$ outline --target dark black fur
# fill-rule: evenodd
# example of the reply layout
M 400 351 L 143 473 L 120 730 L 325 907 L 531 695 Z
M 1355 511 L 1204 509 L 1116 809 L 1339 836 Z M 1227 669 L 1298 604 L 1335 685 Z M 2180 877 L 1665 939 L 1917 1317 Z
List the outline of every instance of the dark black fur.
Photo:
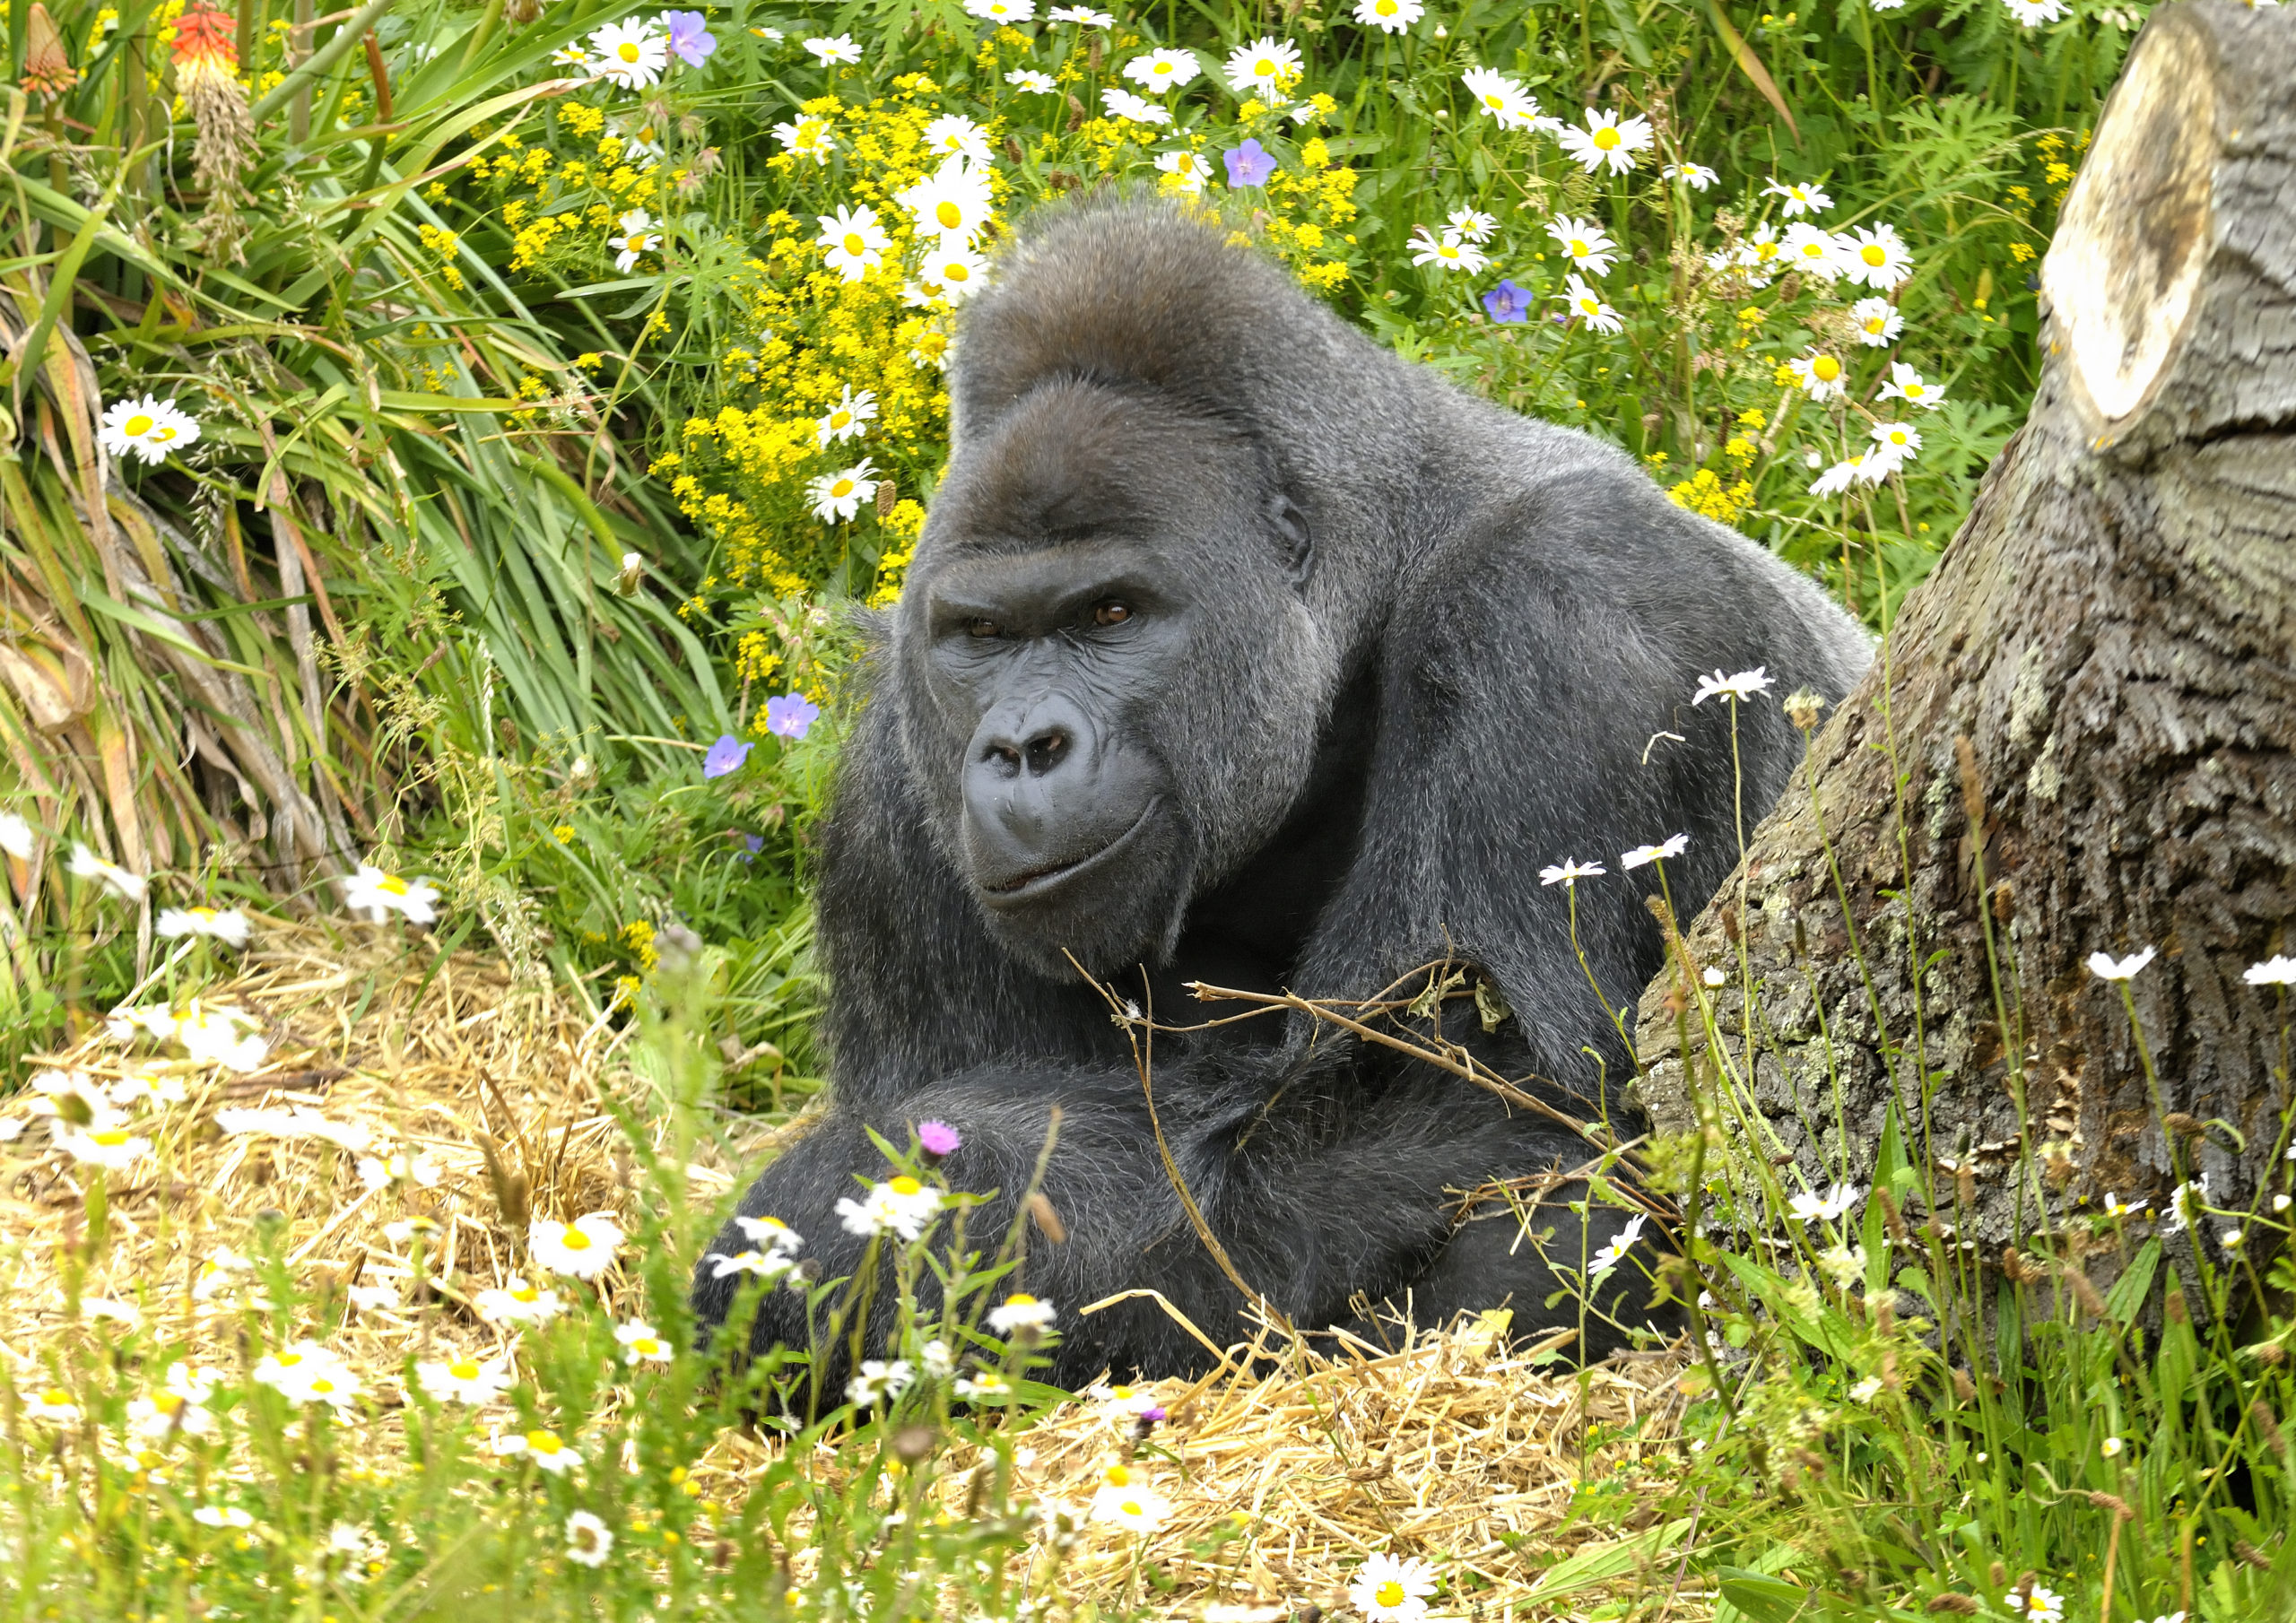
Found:
M 953 450 L 847 759 L 826 839 L 818 907 L 836 1106 L 749 1191 L 742 1210 L 788 1221 L 832 1278 L 859 1257 L 831 1207 L 884 1167 L 864 1126 L 900 1141 L 926 1116 L 960 1128 L 952 1185 L 1015 1197 L 1058 1103 L 1065 1122 L 1046 1187 L 1069 1237 L 1031 1245 L 1024 1283 L 1061 1307 L 1057 1380 L 1198 1367 L 1203 1350 L 1149 1301 L 1079 1317 L 1074 1309 L 1126 1288 L 1152 1287 L 1218 1339 L 1235 1335 L 1237 1298 L 1186 1220 L 1156 1155 L 1126 1038 L 1062 948 L 1173 1022 L 1233 1011 L 1187 1001 L 1184 981 L 1361 998 L 1448 951 L 1496 982 L 1515 1012 L 1492 1036 L 1457 1002 L 1446 1028 L 1509 1076 L 1537 1075 L 1570 1109 L 1624 1120 L 1629 1060 L 1572 954 L 1563 890 L 1539 883 L 1540 866 L 1574 857 L 1612 868 L 1578 889 L 1579 942 L 1609 1000 L 1628 1003 L 1661 963 L 1649 869 L 1621 876 L 1621 851 L 1687 832 L 1688 854 L 1668 866 L 1677 905 L 1693 911 L 1734 865 L 1734 779 L 1726 706 L 1689 702 L 1701 673 L 1765 665 L 1780 687 L 1739 716 L 1749 823 L 1776 798 L 1801 750 L 1775 699 L 1797 685 L 1839 699 L 1866 662 L 1865 638 L 1806 581 L 1738 534 L 1675 508 L 1625 456 L 1585 436 L 1506 412 L 1387 354 L 1304 295 L 1280 271 L 1163 204 L 1095 202 L 1048 211 L 963 317 L 952 369 Z M 1587 1159 L 1573 1135 L 1420 1063 L 1271 1019 L 1156 1046 L 1156 1101 L 1179 1170 L 1242 1274 L 1307 1327 L 1361 1323 L 1350 1298 L 1409 1306 L 1421 1324 L 1509 1301 L 1521 1330 L 1577 1315 L 1509 1216 L 1454 1226 L 1457 1191 Z M 1118 862 L 1017 914 L 994 888 L 1028 865 L 1005 845 L 1064 862 L 1097 849 L 1145 804 Z M 1061 608 L 1065 584 L 1093 578 L 1142 608 L 1114 627 Z M 992 709 L 1062 746 L 1081 727 L 1071 764 L 1022 769 Z M 782 1290 L 761 1311 L 755 1345 L 805 1340 L 800 1298 Z M 1581 1254 L 1575 1221 L 1549 1204 L 1559 1259 Z M 733 1285 L 700 1279 L 697 1306 L 720 1320 Z M 1598 1210 L 1587 1247 L 1618 1226 Z

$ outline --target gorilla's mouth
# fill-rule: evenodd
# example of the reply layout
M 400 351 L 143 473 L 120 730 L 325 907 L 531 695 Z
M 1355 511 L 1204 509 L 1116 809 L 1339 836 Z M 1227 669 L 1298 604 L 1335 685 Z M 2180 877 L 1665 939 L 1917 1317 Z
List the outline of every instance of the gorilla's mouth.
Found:
M 1147 826 L 1161 803 L 1161 795 L 1152 796 L 1135 820 L 1122 834 L 1091 854 L 1075 860 L 1025 871 L 1007 880 L 981 886 L 984 900 L 992 909 L 1005 910 L 1038 902 L 1067 884 L 1118 862 Z

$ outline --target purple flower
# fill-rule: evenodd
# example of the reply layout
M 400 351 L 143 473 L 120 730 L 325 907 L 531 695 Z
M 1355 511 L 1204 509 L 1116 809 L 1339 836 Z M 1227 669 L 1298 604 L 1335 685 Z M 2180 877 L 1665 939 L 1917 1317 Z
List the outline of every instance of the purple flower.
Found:
M 794 740 L 803 739 L 821 713 L 820 707 L 795 692 L 769 699 L 766 708 L 768 731 L 774 734 Z
M 1239 148 L 1224 152 L 1222 157 L 1231 187 L 1260 187 L 1277 167 L 1274 158 L 1264 151 L 1255 137 L 1244 141 Z
M 1502 324 L 1526 322 L 1528 310 L 1535 301 L 1533 295 L 1509 279 L 1502 279 L 1498 285 L 1482 296 L 1482 301 L 1492 321 Z
M 765 842 L 761 837 L 735 830 L 728 831 L 740 839 L 745 848 L 735 853 L 735 860 L 745 864 L 754 862 L 755 857 L 762 849 Z
M 952 1153 L 960 1147 L 961 1141 L 960 1133 L 946 1123 L 930 1119 L 918 1123 L 917 1130 L 920 1146 L 926 1155 L 936 1160 Z
M 735 772 L 744 765 L 752 746 L 729 734 L 720 736 L 704 756 L 703 775 L 706 779 L 714 779 Z
M 702 13 L 672 11 L 662 13 L 660 20 L 668 30 L 667 49 L 691 66 L 700 67 L 715 48 L 717 41 L 706 28 L 707 19 Z

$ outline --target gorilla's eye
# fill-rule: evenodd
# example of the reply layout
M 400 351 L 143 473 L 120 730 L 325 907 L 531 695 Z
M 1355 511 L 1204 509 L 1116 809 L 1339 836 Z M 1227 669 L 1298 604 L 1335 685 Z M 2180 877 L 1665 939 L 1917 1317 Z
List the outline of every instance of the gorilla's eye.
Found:
M 1133 611 L 1125 603 L 1109 600 L 1095 606 L 1093 615 L 1095 624 L 1105 627 L 1124 623 L 1132 617 Z
M 975 617 L 965 621 L 965 629 L 969 636 L 978 638 L 996 638 L 1002 634 L 1001 627 L 996 622 L 985 617 Z

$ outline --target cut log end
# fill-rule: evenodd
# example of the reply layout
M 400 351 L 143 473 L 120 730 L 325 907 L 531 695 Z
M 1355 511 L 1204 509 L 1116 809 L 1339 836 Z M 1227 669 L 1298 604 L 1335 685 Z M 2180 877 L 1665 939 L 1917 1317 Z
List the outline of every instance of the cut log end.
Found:
M 2101 437 L 2111 438 L 2138 415 L 2166 370 L 2188 324 L 2211 251 L 2212 184 L 2217 151 L 2213 51 L 2200 31 L 2172 11 L 2160 14 L 2141 38 L 2100 120 L 2096 141 L 2068 196 L 2042 270 L 2043 289 L 2074 384 Z

